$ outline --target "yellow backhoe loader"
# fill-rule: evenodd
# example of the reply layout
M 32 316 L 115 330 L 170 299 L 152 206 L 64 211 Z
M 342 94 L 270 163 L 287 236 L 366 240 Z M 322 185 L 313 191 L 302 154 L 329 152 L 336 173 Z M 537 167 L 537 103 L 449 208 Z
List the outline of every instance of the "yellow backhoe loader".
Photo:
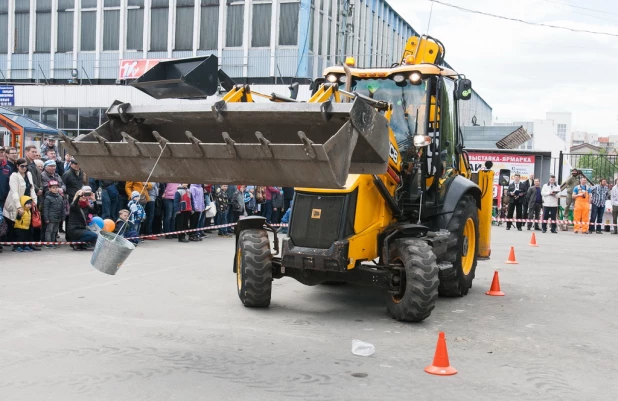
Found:
M 156 98 L 201 98 L 215 94 L 219 83 L 228 93 L 211 107 L 200 104 L 137 106 L 116 102 L 107 110 L 109 121 L 88 135 L 63 141 L 90 177 L 117 180 L 145 181 L 160 156 L 150 180 L 162 182 L 216 183 L 292 186 L 296 187 L 288 235 L 279 242 L 277 231 L 260 216 L 241 219 L 235 228 L 236 244 L 233 267 L 240 299 L 246 307 L 264 307 L 270 304 L 273 279 L 291 277 L 308 286 L 328 282 L 350 282 L 382 287 L 389 315 L 400 321 L 421 321 L 431 314 L 438 296 L 465 296 L 472 285 L 478 259 L 489 258 L 490 248 L 493 172 L 488 168 L 472 175 L 460 127 L 459 104 L 472 96 L 471 82 L 443 64 L 444 46 L 433 37 L 411 37 L 401 62 L 388 68 L 358 69 L 350 58 L 345 65 L 329 67 L 306 103 L 292 97 L 256 93 L 247 85 L 236 85 L 218 68 L 215 56 L 161 62 L 132 85 Z M 268 97 L 272 102 L 252 102 L 255 96 Z M 275 236 L 271 247 L 268 232 Z

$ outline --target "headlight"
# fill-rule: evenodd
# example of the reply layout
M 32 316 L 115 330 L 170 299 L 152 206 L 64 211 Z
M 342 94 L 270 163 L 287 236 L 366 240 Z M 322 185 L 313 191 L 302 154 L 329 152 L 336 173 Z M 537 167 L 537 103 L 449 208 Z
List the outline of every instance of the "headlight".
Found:
M 338 79 L 337 75 L 333 74 L 329 74 L 328 76 L 327 74 L 326 80 L 331 83 L 336 83 Z
M 410 76 L 410 81 L 415 84 L 420 82 L 422 79 L 422 75 L 418 72 L 412 72 Z
M 400 74 L 396 74 L 398 75 L 393 76 L 393 81 L 397 83 L 400 83 L 404 81 L 405 79 L 404 75 Z
M 342 75 L 339 77 L 339 81 L 344 84 L 347 82 L 347 77 L 346 75 Z

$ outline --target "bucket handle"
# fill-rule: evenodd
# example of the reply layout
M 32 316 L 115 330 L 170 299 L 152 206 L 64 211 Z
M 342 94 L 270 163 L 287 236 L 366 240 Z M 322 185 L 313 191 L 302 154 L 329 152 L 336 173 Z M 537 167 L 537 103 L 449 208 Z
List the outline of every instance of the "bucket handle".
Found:
M 155 163 L 148 176 L 146 181 L 146 185 L 144 185 L 141 192 L 140 193 L 140 198 L 144 191 L 147 187 L 147 185 L 150 181 L 150 179 L 160 160 L 163 154 L 164 153 L 168 143 L 168 141 L 164 141 L 166 142 L 163 142 L 163 146 L 161 147 L 161 151 Z M 128 225 L 129 224 L 124 224 L 122 229 L 118 232 L 114 238 L 114 241 L 116 241 L 118 236 L 122 234 L 126 229 Z M 123 136 L 127 134 L 126 133 L 122 132 Z

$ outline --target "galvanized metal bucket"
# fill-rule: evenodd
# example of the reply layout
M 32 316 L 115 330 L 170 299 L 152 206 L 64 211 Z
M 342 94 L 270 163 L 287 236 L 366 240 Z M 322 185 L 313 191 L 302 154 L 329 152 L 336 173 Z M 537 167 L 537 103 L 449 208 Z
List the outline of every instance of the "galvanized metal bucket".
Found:
M 100 231 L 99 233 L 95 248 L 91 258 L 91 265 L 96 269 L 106 274 L 115 275 L 124 262 L 135 248 L 133 244 L 121 236 L 114 233 Z

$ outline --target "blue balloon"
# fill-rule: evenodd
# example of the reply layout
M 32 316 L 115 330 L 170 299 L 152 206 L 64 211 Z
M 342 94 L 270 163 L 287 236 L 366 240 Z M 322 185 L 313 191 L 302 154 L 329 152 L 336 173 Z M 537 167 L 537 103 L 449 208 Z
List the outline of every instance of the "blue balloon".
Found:
M 102 229 L 104 226 L 104 222 L 102 218 L 97 216 L 96 216 L 92 218 L 92 223 L 95 223 L 98 227 Z

